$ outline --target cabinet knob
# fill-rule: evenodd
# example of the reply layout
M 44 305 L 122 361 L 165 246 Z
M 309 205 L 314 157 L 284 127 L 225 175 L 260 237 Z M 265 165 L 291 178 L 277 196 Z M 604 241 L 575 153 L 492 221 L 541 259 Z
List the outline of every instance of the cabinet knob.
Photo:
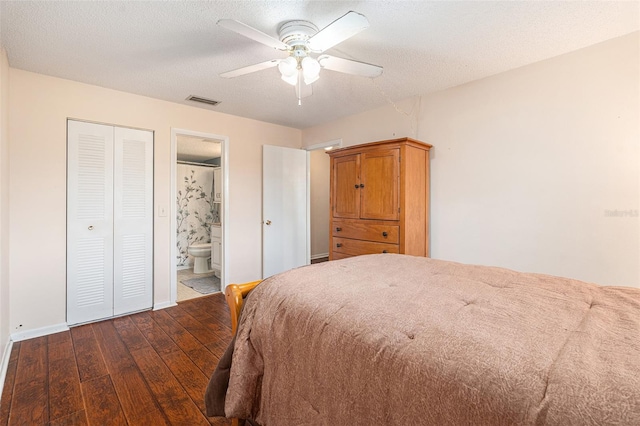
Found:
M 341 227 L 337 227 L 336 230 L 336 232 L 340 232 L 342 230 Z
M 357 184 L 355 184 L 355 188 L 358 189 L 359 187 L 359 185 Z
M 361 183 L 359 186 L 360 188 L 364 188 L 365 185 Z
M 382 236 L 385 237 L 389 236 L 388 235 L 388 234 L 385 230 L 383 233 L 382 231 Z
M 383 250 L 382 253 L 388 253 L 388 251 L 387 250 Z
M 337 242 L 336 247 L 342 247 L 342 243 L 338 243 Z

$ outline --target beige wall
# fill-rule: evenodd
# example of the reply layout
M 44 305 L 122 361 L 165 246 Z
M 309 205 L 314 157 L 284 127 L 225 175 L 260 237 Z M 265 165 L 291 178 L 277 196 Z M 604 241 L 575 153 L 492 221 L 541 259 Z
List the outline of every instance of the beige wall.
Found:
M 328 255 L 329 247 L 329 192 L 330 160 L 324 149 L 310 151 L 310 201 L 311 257 L 314 258 Z
M 404 114 L 389 106 L 303 131 L 303 144 L 307 146 L 342 137 L 345 146 L 399 136 L 412 136 L 433 144 L 431 177 L 432 257 L 470 263 L 496 265 L 520 270 L 572 277 L 602 284 L 640 286 L 639 171 L 640 167 L 639 32 L 628 35 L 554 58 L 433 94 L 398 102 L 397 106 Z M 632 211 L 633 217 L 606 217 L 606 211 Z
M 302 135 L 299 130 L 158 100 L 10 68 L 10 139 L 11 147 L 10 194 L 11 238 L 11 332 L 20 332 L 65 323 L 66 122 L 67 117 L 153 130 L 155 134 L 154 182 L 154 303 L 169 302 L 171 253 L 170 244 L 170 216 L 158 217 L 158 207 L 170 210 L 170 128 L 177 128 L 229 136 L 229 233 L 226 237 L 230 255 L 227 275 L 229 282 L 250 281 L 261 277 L 261 206 L 262 144 L 268 144 L 300 148 Z
M 9 238 L 10 234 L 9 217 L 9 141 L 8 134 L 9 108 L 9 66 L 6 51 L 0 47 L 0 354 L 4 354 L 4 350 L 9 338 L 9 288 L 10 284 L 9 265 Z

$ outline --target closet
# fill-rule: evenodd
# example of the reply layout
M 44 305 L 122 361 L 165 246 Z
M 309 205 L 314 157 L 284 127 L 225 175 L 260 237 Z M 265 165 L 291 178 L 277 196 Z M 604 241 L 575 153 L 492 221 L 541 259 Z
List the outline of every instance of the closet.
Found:
M 330 151 L 331 162 L 330 193 L 330 259 L 334 260 L 358 255 L 378 253 L 400 253 L 421 256 L 429 256 L 429 151 L 431 145 L 408 138 L 403 138 L 354 146 Z
M 150 308 L 152 304 L 153 228 L 153 132 L 148 131 L 72 120 L 68 120 L 67 143 L 67 324 L 72 325 L 92 321 Z

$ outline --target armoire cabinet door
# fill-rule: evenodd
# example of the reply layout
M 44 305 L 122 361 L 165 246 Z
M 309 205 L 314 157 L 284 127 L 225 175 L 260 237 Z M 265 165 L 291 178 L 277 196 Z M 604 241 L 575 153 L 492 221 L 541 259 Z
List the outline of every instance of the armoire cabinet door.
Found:
M 331 201 L 333 217 L 342 218 L 359 218 L 360 214 L 360 194 L 361 192 L 359 187 L 360 181 L 359 171 L 360 167 L 360 154 L 336 157 L 333 162 L 332 176 Z
M 68 121 L 68 172 L 67 195 L 67 323 L 75 324 L 113 316 L 113 141 L 114 127 L 74 121 Z
M 360 219 L 399 220 L 399 148 L 391 149 L 383 149 L 362 153 L 360 161 L 361 195 L 361 204 Z

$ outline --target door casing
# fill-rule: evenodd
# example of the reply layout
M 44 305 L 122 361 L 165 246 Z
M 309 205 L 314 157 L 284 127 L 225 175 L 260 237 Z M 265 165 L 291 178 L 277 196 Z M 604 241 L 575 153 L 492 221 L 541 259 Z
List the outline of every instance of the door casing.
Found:
M 222 207 L 221 211 L 222 237 L 221 264 L 222 264 L 221 287 L 223 291 L 228 284 L 229 268 L 228 244 L 229 232 L 229 226 L 228 222 L 229 214 L 229 136 L 213 134 L 177 128 L 171 128 L 170 155 L 171 166 L 170 177 L 170 194 L 169 207 L 158 206 L 158 216 L 164 208 L 164 213 L 169 212 L 170 230 L 170 294 L 169 303 L 155 305 L 154 310 L 175 305 L 177 300 L 177 267 L 176 263 L 177 249 L 177 225 L 175 219 L 177 215 L 175 200 L 177 196 L 176 184 L 177 168 L 177 136 L 182 135 L 214 140 L 221 143 L 221 162 L 223 186 L 222 191 Z

